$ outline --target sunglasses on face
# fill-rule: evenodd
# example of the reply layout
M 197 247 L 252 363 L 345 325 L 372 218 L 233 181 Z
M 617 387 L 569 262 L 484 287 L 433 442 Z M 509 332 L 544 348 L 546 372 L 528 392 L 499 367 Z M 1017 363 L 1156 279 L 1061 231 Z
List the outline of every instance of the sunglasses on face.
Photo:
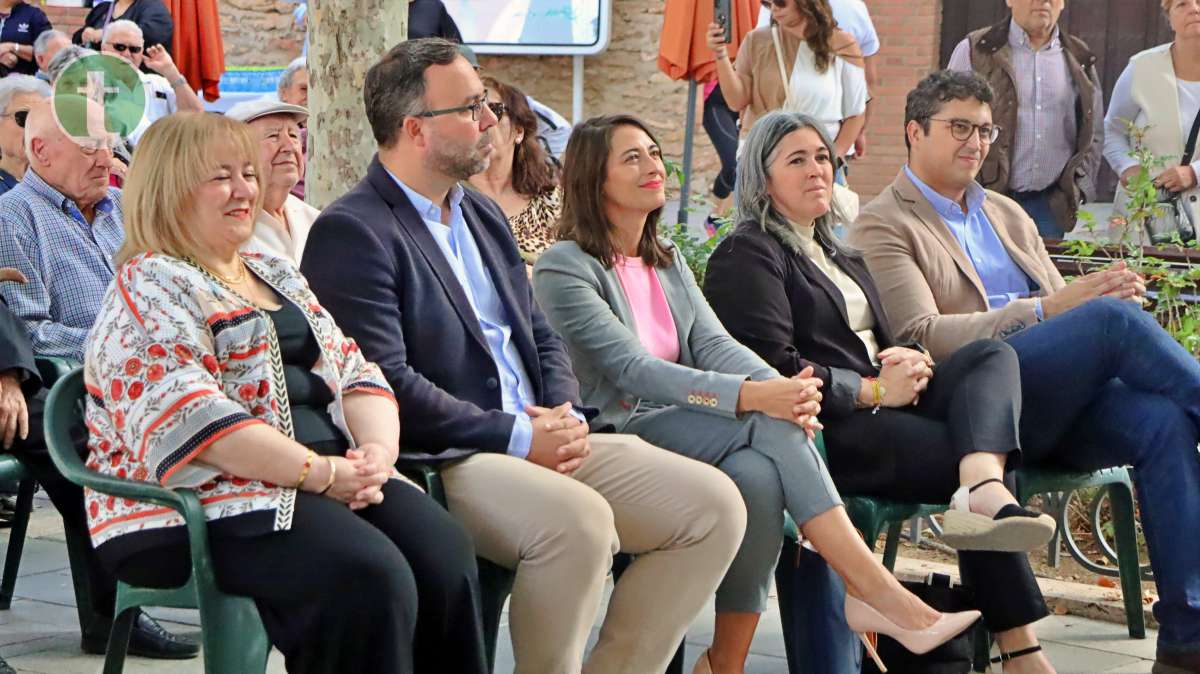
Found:
M 443 115 L 470 111 L 472 120 L 479 121 L 479 114 L 485 104 L 487 106 L 498 121 L 503 118 L 506 112 L 506 104 L 498 102 L 487 102 L 486 97 L 488 92 L 485 90 L 483 97 L 479 100 L 463 106 L 428 111 L 420 113 L 414 116 L 420 117 L 429 118 Z
M 19 128 L 25 128 L 29 110 L 19 110 L 12 113 L 6 113 L 0 114 L 0 117 L 11 117 Z
M 124 53 L 127 51 L 132 55 L 137 55 L 143 52 L 143 46 L 129 45 L 122 43 L 110 43 L 110 46 L 119 53 Z
M 787 6 L 788 0 L 760 0 L 761 4 L 763 8 L 770 9 L 773 5 L 777 8 L 783 9 Z

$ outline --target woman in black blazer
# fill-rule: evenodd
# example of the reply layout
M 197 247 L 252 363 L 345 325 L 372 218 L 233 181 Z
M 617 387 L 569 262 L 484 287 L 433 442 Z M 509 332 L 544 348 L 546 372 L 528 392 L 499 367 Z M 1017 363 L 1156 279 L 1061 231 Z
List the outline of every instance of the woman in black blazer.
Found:
M 882 496 L 911 501 L 953 503 L 944 524 L 946 542 L 959 549 L 963 583 L 975 586 L 977 602 L 990 629 L 998 635 L 1002 652 L 1021 659 L 1006 664 L 1006 671 L 1054 671 L 1040 653 L 1031 624 L 1047 612 L 1024 552 L 1046 543 L 1055 530 L 1053 519 L 1021 508 L 1003 483 L 1004 470 L 1013 468 L 1020 456 L 1018 429 L 1021 396 L 1017 360 L 1010 346 L 993 339 L 971 343 L 936 366 L 920 346 L 895 343 L 875 286 L 861 258 L 832 235 L 833 146 L 817 121 L 795 113 L 776 112 L 763 117 L 749 133 L 738 165 L 738 212 L 743 221 L 709 258 L 704 293 L 729 332 L 787 377 L 810 366 L 824 382 L 821 418 L 831 474 L 842 493 Z
M 117 20 L 129 20 L 135 23 L 142 29 L 145 49 L 160 44 L 171 54 L 173 47 L 173 17 L 162 0 L 110 0 L 95 2 L 92 9 L 85 19 L 84 25 L 72 35 L 72 43 L 99 50 L 103 31 L 107 24 Z

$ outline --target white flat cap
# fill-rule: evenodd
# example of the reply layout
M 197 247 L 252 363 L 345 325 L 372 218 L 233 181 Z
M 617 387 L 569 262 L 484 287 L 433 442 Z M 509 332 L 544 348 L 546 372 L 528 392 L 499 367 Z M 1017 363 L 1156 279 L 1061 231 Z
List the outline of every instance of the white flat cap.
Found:
M 308 110 L 304 107 L 280 101 L 275 99 L 266 97 L 238 103 L 225 112 L 226 116 L 239 121 L 248 122 L 264 116 L 279 114 L 289 114 L 294 116 L 297 121 L 304 121 L 308 115 Z

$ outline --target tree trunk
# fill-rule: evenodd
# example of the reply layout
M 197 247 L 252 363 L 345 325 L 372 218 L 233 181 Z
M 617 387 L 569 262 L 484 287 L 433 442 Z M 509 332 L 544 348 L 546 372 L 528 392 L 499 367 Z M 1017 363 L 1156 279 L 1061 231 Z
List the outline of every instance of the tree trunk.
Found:
M 388 50 L 406 38 L 408 2 L 401 0 L 309 0 L 307 21 L 310 41 L 307 62 L 310 77 L 306 201 L 320 210 L 346 192 L 363 177 L 376 147 L 365 113 L 362 93 L 366 71 Z

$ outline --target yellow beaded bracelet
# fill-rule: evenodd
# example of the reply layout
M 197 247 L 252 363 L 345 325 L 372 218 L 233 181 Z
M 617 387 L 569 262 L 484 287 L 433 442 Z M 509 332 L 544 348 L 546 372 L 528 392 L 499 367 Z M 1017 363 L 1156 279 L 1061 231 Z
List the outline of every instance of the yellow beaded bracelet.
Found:
M 308 476 L 314 459 L 316 455 L 312 450 L 309 450 L 307 454 L 305 462 L 303 466 L 298 480 L 294 489 L 301 490 Z

